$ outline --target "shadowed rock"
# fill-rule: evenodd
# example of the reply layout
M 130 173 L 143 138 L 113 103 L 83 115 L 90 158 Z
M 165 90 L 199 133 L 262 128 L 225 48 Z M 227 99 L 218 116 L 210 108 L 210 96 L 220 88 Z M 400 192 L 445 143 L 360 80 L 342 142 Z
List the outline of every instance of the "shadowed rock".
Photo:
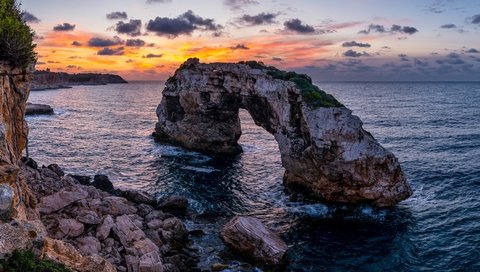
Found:
M 48 105 L 42 104 L 37 104 L 27 103 L 26 110 L 26 115 L 53 115 L 54 113 L 54 111 L 52 107 Z
M 316 87 L 308 76 L 284 71 L 255 62 L 239 63 L 222 63 L 202 64 L 196 59 L 188 59 L 166 83 L 161 102 L 157 109 L 158 122 L 155 131 L 156 139 L 180 145 L 187 148 L 207 153 L 222 154 L 234 154 L 241 151 L 238 141 L 241 134 L 239 109 L 243 108 L 249 112 L 256 124 L 273 134 L 279 146 L 283 166 L 285 170 L 284 181 L 287 186 L 299 190 L 323 201 L 345 203 L 371 203 L 378 206 L 391 206 L 410 196 L 412 192 L 401 169 L 400 164 L 393 154 L 381 146 L 370 133 L 363 129 L 361 120 L 334 98 Z
M 236 216 L 224 226 L 221 232 L 221 236 L 226 245 L 230 247 L 233 250 L 260 263 L 267 265 L 280 265 L 283 261 L 283 257 L 288 248 L 284 241 L 276 234 L 264 226 L 260 220 L 252 217 Z

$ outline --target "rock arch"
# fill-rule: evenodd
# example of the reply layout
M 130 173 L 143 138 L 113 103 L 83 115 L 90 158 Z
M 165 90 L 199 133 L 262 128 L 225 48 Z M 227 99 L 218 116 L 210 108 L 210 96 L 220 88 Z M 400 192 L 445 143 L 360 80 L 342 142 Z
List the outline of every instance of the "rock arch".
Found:
M 203 64 L 197 59 L 188 59 L 166 83 L 162 100 L 157 109 L 158 122 L 155 131 L 156 139 L 173 143 L 198 151 L 217 154 L 234 154 L 242 151 L 237 142 L 241 134 L 239 109 L 243 108 L 249 112 L 256 124 L 273 134 L 279 146 L 283 166 L 285 170 L 284 181 L 285 185 L 302 190 L 324 201 L 342 203 L 371 203 L 378 206 L 391 206 L 410 196 L 412 192 L 397 160 L 393 154 L 381 146 L 369 132 L 365 131 L 359 118 L 332 97 L 311 84 L 311 79 L 307 76 L 283 71 L 254 62 L 238 63 L 219 63 Z

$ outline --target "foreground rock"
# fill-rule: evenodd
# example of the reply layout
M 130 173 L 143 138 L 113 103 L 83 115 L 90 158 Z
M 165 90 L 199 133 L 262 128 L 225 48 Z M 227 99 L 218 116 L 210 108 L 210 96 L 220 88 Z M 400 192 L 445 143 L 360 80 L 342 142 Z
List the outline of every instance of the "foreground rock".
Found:
M 361 120 L 331 96 L 315 87 L 308 76 L 283 71 L 254 62 L 249 62 L 242 64 L 222 63 L 202 64 L 196 59 L 188 59 L 166 83 L 161 102 L 157 109 L 158 122 L 154 133 L 158 140 L 179 144 L 185 147 L 203 152 L 222 154 L 231 154 L 241 151 L 238 141 L 241 133 L 239 109 L 245 109 L 249 112 L 256 124 L 262 127 L 274 136 L 279 145 L 282 162 L 285 169 L 284 181 L 286 185 L 328 202 L 355 203 L 371 203 L 378 206 L 391 206 L 410 196 L 412 192 L 395 156 L 380 145 L 371 134 L 363 129 Z
M 54 111 L 52 107 L 48 105 L 42 104 L 37 104 L 27 103 L 26 112 L 25 114 L 28 115 L 53 115 L 54 113 Z
M 252 217 L 236 216 L 224 226 L 221 232 L 221 237 L 225 244 L 233 250 L 241 254 L 246 257 L 250 258 L 261 264 L 270 265 L 279 265 L 283 262 L 283 258 L 288 248 L 284 241 L 276 234 L 264 226 L 260 220 Z
M 37 199 L 42 221 L 45 225 L 49 237 L 61 240 L 61 244 L 52 240 L 48 243 L 46 248 L 50 253 L 49 258 L 65 264 L 70 267 L 76 267 L 90 259 L 90 269 L 77 271 L 101 271 L 110 269 L 108 264 L 118 271 L 149 271 L 153 272 L 190 271 L 195 268 L 195 258 L 188 254 L 186 250 L 188 239 L 188 233 L 183 223 L 172 215 L 154 207 L 155 202 L 153 197 L 145 193 L 114 189 L 108 177 L 99 175 L 95 177 L 95 181 L 82 186 L 77 177 L 65 175 L 58 165 L 34 168 L 23 164 L 22 171 L 26 174 L 26 179 Z M 62 249 L 57 248 L 65 248 L 67 254 L 61 254 Z M 129 199 L 122 197 L 116 195 L 125 195 Z M 82 177 L 81 182 L 89 179 Z

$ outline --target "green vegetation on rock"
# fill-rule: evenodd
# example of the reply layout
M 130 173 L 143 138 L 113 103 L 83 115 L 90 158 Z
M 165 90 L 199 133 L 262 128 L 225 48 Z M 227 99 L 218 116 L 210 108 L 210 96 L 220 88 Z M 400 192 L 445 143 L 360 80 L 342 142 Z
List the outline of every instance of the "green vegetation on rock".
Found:
M 245 64 L 254 69 L 259 69 L 267 71 L 267 74 L 273 77 L 273 78 L 288 81 L 295 83 L 296 87 L 301 90 L 301 93 L 304 100 L 308 105 L 314 108 L 323 107 L 343 107 L 343 105 L 335 99 L 332 95 L 328 94 L 313 84 L 311 79 L 308 75 L 304 74 L 300 74 L 293 72 L 283 71 L 276 68 L 272 66 L 267 66 L 261 62 L 253 61 L 247 61 L 239 63 Z
M 29 251 L 22 251 L 16 250 L 4 260 L 0 263 L 1 271 L 8 272 L 28 271 L 29 272 L 68 272 L 71 271 L 63 265 L 54 262 L 49 260 L 41 260 L 36 257 L 33 252 Z
M 25 68 L 30 64 L 36 61 L 36 54 L 34 51 L 35 45 L 33 42 L 34 33 L 22 18 L 22 12 L 15 0 L 0 0 L 0 61 L 4 61 L 15 67 L 21 68 Z

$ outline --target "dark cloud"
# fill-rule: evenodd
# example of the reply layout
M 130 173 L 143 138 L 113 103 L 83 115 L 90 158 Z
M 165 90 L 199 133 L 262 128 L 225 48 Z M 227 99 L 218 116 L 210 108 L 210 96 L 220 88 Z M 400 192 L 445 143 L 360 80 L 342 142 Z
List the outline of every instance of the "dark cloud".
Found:
M 415 58 L 414 60 L 414 64 L 421 67 L 426 67 L 430 64 L 428 62 L 419 60 L 420 59 Z
M 480 51 L 476 50 L 478 49 L 471 48 L 467 50 L 466 53 L 480 53 Z
M 344 47 L 358 47 L 369 48 L 372 46 L 368 43 L 361 43 L 354 41 L 350 41 L 352 42 L 345 42 L 341 45 Z
M 222 25 L 216 24 L 213 19 L 206 19 L 194 14 L 191 9 L 175 18 L 160 17 L 156 17 L 154 20 L 150 20 L 147 25 L 147 30 L 155 33 L 160 36 L 166 36 L 170 38 L 174 38 L 180 35 L 191 35 L 193 31 L 197 30 L 206 31 L 212 31 L 218 34 L 223 27 Z
M 447 56 L 447 58 L 456 59 L 460 58 L 460 55 L 456 53 L 452 52 L 453 53 L 449 53 Z
M 88 46 L 93 47 L 107 47 L 112 46 L 119 45 L 123 44 L 123 41 L 118 37 L 116 36 L 112 38 L 114 39 L 99 38 L 97 37 L 91 38 L 88 42 Z
M 480 14 L 476 14 L 478 15 L 475 15 L 469 18 L 467 18 L 467 21 L 472 24 L 480 24 Z
M 272 60 L 275 61 L 283 61 L 283 59 L 278 57 L 272 57 Z
M 279 15 L 277 14 L 269 13 L 265 13 L 263 12 L 256 15 L 248 15 L 246 14 L 239 18 L 238 21 L 243 24 L 251 26 L 262 25 L 266 25 L 276 23 L 275 18 Z
M 82 44 L 81 43 L 77 41 L 74 41 L 70 44 L 73 46 L 81 46 Z
M 412 35 L 419 31 L 415 27 L 409 26 L 402 26 L 394 24 L 389 28 L 384 27 L 386 26 L 375 24 L 370 24 L 366 30 L 362 30 L 357 33 L 362 34 L 369 34 L 373 32 L 380 33 L 398 33 Z
M 242 10 L 247 6 L 252 5 L 258 5 L 259 3 L 258 1 L 252 0 L 224 0 L 223 2 L 226 6 L 235 11 Z
M 126 12 L 122 12 L 116 11 L 118 12 L 112 12 L 106 15 L 106 18 L 110 20 L 125 19 L 129 18 L 128 17 L 127 13 Z
M 115 31 L 120 34 L 125 34 L 133 37 L 141 35 L 141 20 L 131 20 L 128 22 L 124 23 L 123 21 L 119 21 L 115 27 Z
M 445 24 L 441 26 L 440 27 L 440 28 L 445 29 L 453 29 L 458 27 L 454 24 Z
M 97 55 L 103 55 L 107 56 L 118 55 L 124 55 L 124 47 L 112 48 L 105 47 L 97 52 Z
M 126 46 L 133 47 L 140 47 L 145 46 L 146 42 L 140 39 L 127 39 L 126 44 Z
M 143 58 L 160 58 L 164 55 L 162 54 L 154 54 L 150 53 L 148 54 L 143 56 Z
M 25 22 L 30 23 L 39 23 L 40 21 L 40 19 L 36 17 L 36 16 L 31 13 L 24 11 L 22 14 L 22 18 Z
M 343 56 L 348 57 L 352 57 L 356 58 L 357 57 L 370 56 L 367 52 L 363 51 L 364 52 L 358 52 L 350 49 L 343 53 Z
M 302 34 L 311 34 L 316 32 L 315 28 L 312 26 L 307 24 L 303 24 L 301 20 L 299 19 L 292 19 L 285 22 L 284 21 L 285 30 L 294 32 Z
M 251 49 L 244 44 L 238 44 L 234 46 L 229 47 L 233 50 L 247 50 Z
M 399 54 L 398 57 L 399 57 L 401 61 L 409 61 L 408 56 L 405 54 Z
M 54 31 L 73 31 L 75 27 L 75 25 L 67 23 L 63 23 L 58 25 L 53 28 Z

